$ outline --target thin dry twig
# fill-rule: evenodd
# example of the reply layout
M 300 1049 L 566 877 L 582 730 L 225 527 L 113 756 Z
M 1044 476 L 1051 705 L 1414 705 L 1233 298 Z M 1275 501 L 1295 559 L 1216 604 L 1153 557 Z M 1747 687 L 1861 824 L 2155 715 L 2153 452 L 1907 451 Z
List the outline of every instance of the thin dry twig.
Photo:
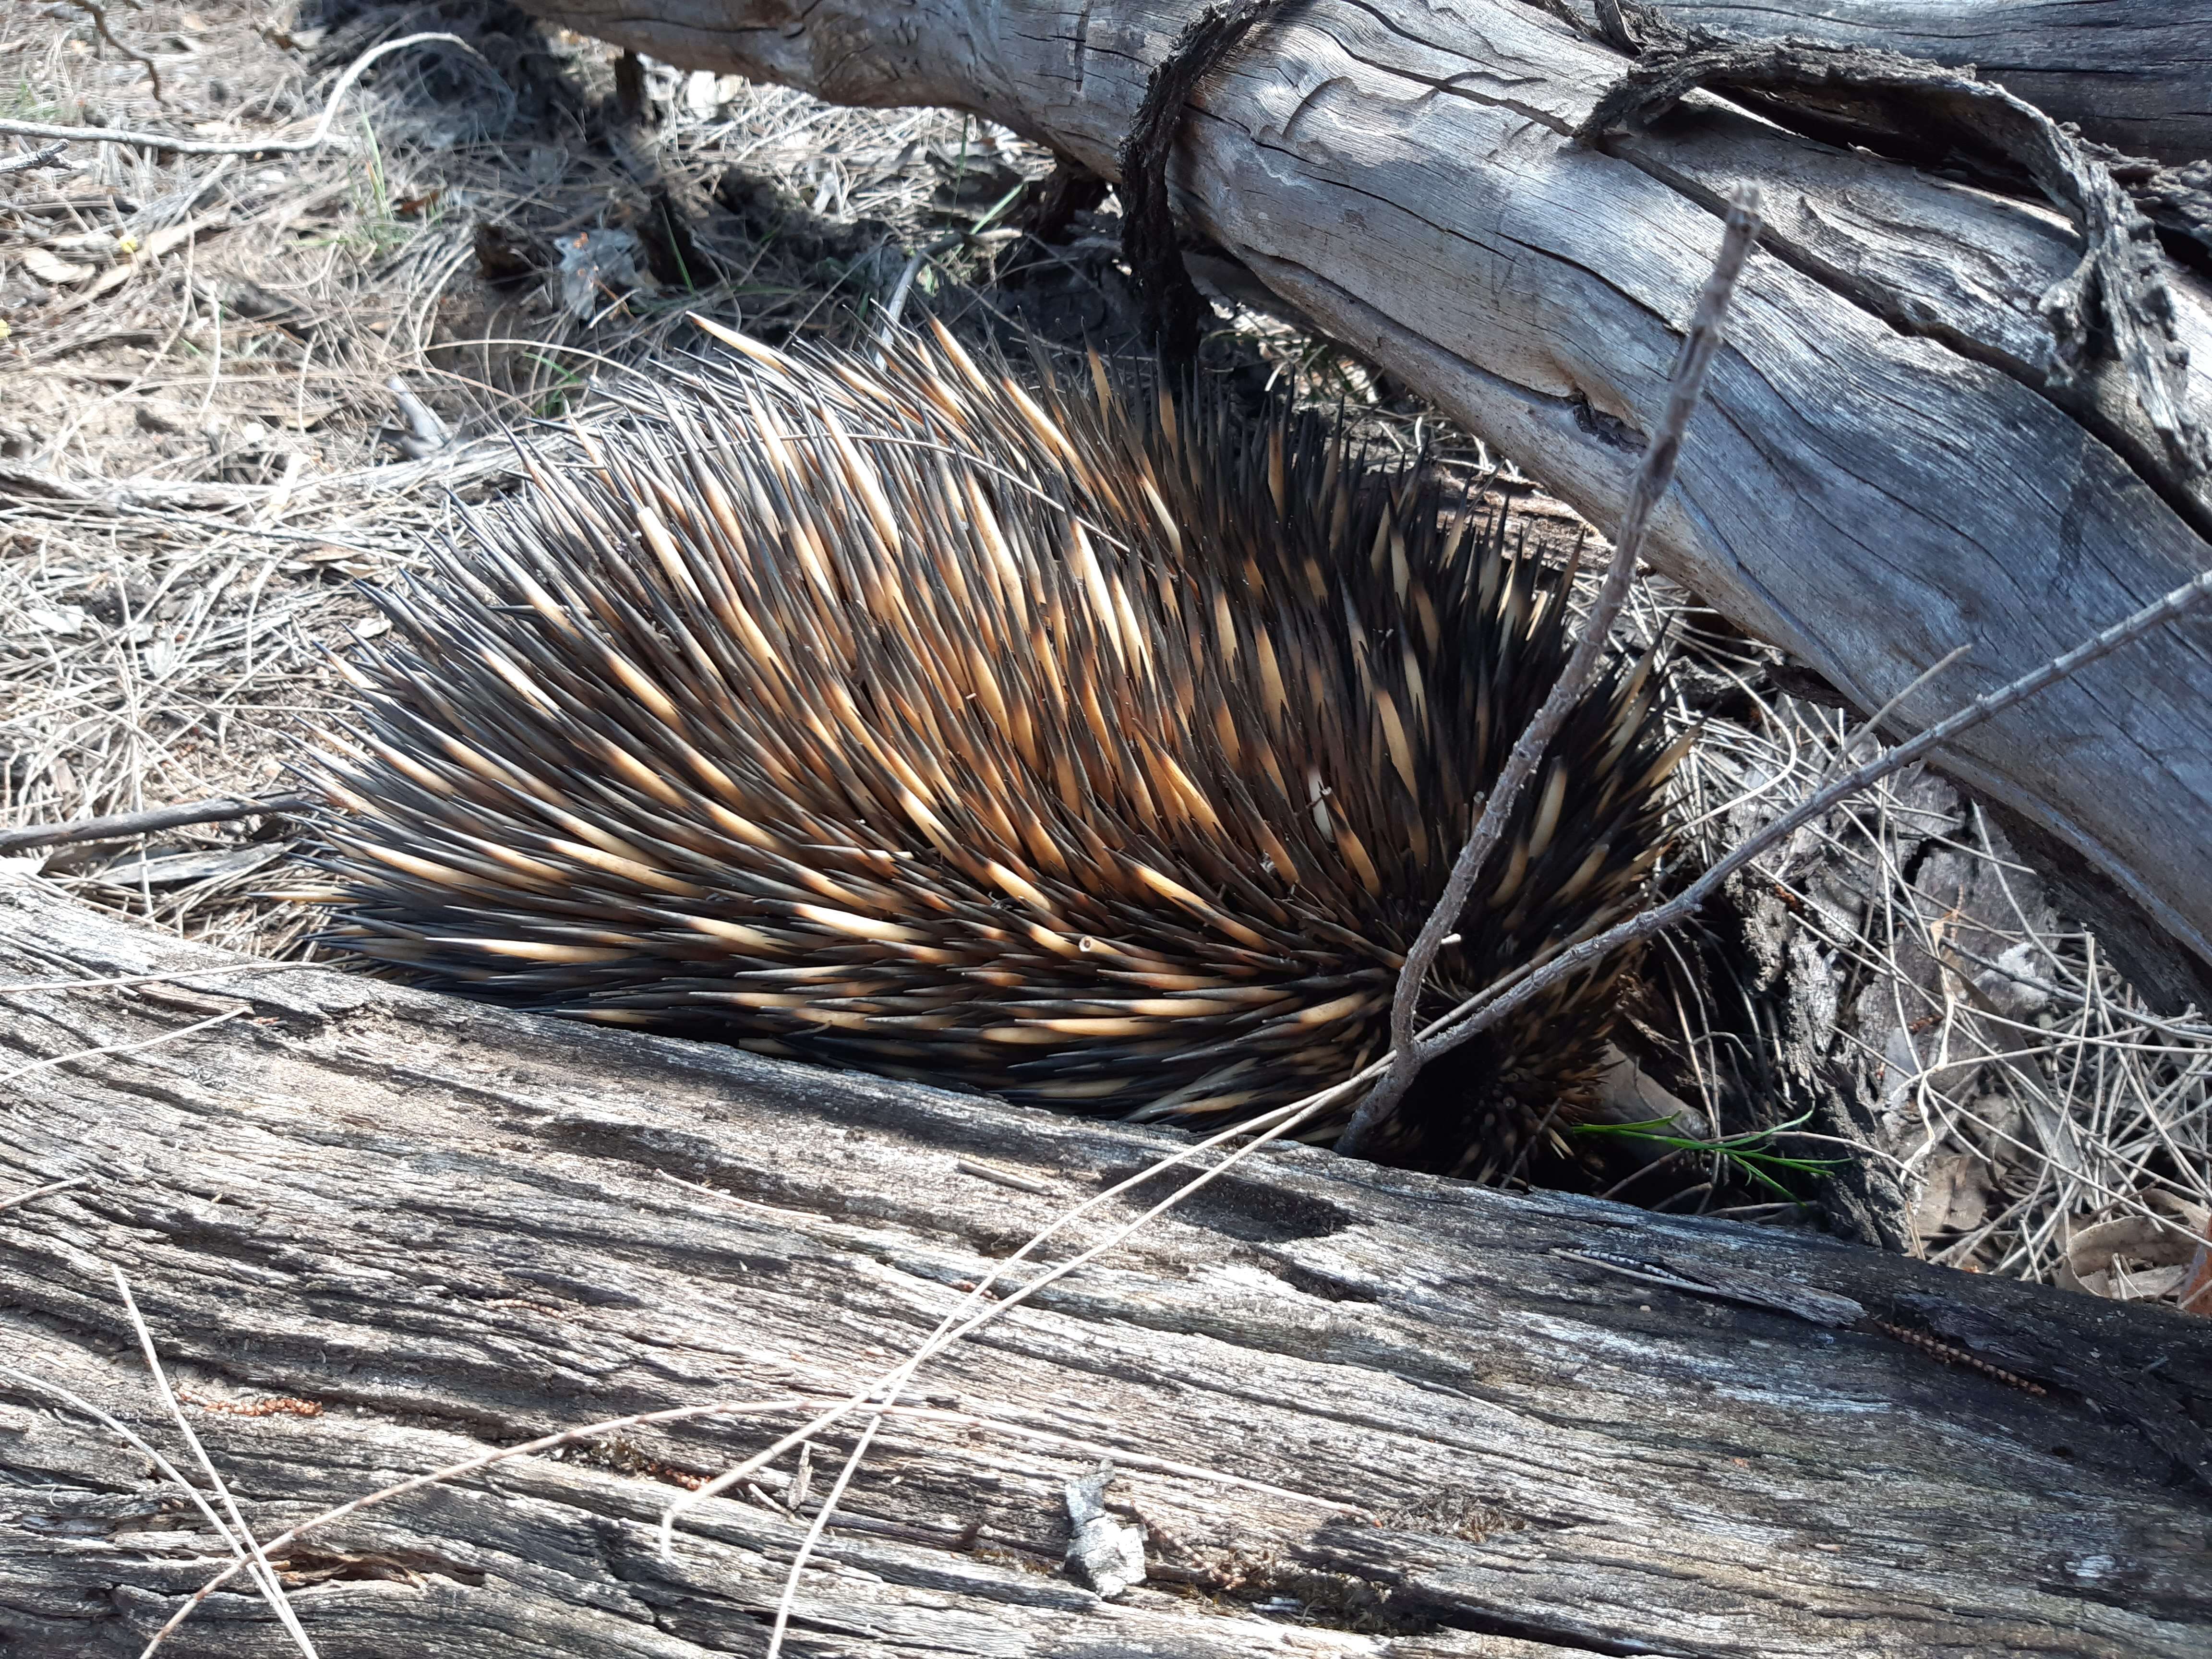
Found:
M 842 1496 L 885 1419 L 883 1412 L 872 1414 L 795 1553 L 779 1600 L 764 1659 L 780 1659 L 791 1614 L 797 1598 L 802 1574 Z M 885 1403 L 896 1404 L 895 1398 Z
M 940 238 L 910 255 L 896 282 L 890 297 L 884 306 L 882 319 L 878 338 L 879 344 L 887 345 L 896 337 L 902 312 L 915 279 L 925 262 L 957 245 L 962 239 L 957 232 Z
M 58 160 L 69 147 L 69 140 L 57 140 L 38 149 L 16 155 L 0 159 L 0 175 L 42 167 Z
M 173 1030 L 164 1030 L 143 1040 L 74 1050 L 33 1061 L 0 1077 L 0 1088 L 14 1086 L 29 1075 L 46 1069 L 106 1055 L 134 1053 L 188 1036 L 234 1018 L 250 1011 L 247 1006 L 242 1005 Z
M 1978 699 L 1911 739 L 1856 767 L 1740 844 L 1677 896 L 1566 949 L 1540 968 L 1476 994 L 1423 1030 L 1423 1060 L 1449 1052 L 1560 981 L 1620 949 L 1686 920 L 1718 890 L 1729 878 L 1770 848 L 1870 786 L 1924 757 L 1953 739 L 2212 599 L 2212 570 L 2209 570 L 2063 654 Z
M 145 68 L 154 97 L 157 102 L 167 103 L 158 66 L 151 57 L 125 44 L 112 33 L 104 9 L 93 0 L 68 0 L 69 3 L 92 17 L 100 37 L 122 55 Z
M 1838 752 L 1839 759 L 1847 758 L 1862 740 L 1871 738 L 1878 740 L 1880 729 L 1906 701 L 1971 653 L 1971 645 L 1959 645 L 1918 675 L 1867 719 L 1861 727 L 1848 738 Z
M 283 1551 L 310 1531 L 407 1494 L 471 1474 L 508 1460 L 556 1449 L 592 1437 L 629 1428 L 688 1421 L 718 1415 L 741 1416 L 805 1406 L 805 1399 L 783 1399 L 751 1402 L 720 1402 L 633 1414 L 554 1432 L 520 1444 L 490 1450 L 358 1497 L 313 1517 L 268 1540 L 262 1547 L 264 1554 Z M 208 1581 L 156 1631 L 141 1651 L 141 1659 L 149 1659 L 202 1603 L 247 1565 L 241 1559 Z M 10 1368 L 0 1367 L 0 1374 L 15 1374 Z
M 131 987 L 149 983 L 173 983 L 197 978 L 244 972 L 281 974 L 317 965 L 303 962 L 282 962 L 258 959 L 199 968 L 186 968 L 160 973 L 74 980 L 26 982 L 0 986 L 0 995 L 21 994 L 62 990 Z
M 306 795 L 290 794 L 262 800 L 222 799 L 179 805 L 128 813 L 109 815 L 60 824 L 0 831 L 0 858 L 40 847 L 128 839 L 177 827 L 234 821 L 255 816 L 301 813 L 311 810 L 316 803 Z
M 211 1532 L 224 1540 L 236 1556 L 232 1572 L 246 1568 L 247 1562 L 244 1548 L 196 1486 L 169 1460 L 129 1426 L 65 1386 L 12 1365 L 0 1363 L 0 1376 L 24 1387 L 46 1393 L 107 1429 L 146 1459 L 157 1473 L 177 1486 L 200 1513 Z
M 33 1202 L 40 1198 L 94 1183 L 95 1177 L 85 1174 L 54 1182 L 0 1200 L 0 1212 Z
M 226 1531 L 279 1622 L 307 1659 L 318 1659 L 316 1650 L 297 1619 L 264 1548 L 244 1518 L 234 1498 L 185 1414 L 167 1380 L 150 1332 L 138 1310 L 122 1267 L 110 1264 L 115 1286 L 131 1323 L 159 1398 L 228 1513 L 231 1525 Z
M 658 1546 L 665 1555 L 672 1547 L 674 1522 L 685 1510 L 748 1479 L 776 1459 L 856 1411 L 885 1409 L 927 1361 L 1051 1285 L 1110 1251 L 1166 1212 L 1236 1166 L 1260 1148 L 1302 1126 L 1351 1091 L 1378 1076 L 1388 1061 L 1378 1059 L 1350 1078 L 1303 1099 L 1221 1131 L 1161 1158 L 1065 1212 L 1012 1254 L 998 1261 L 906 1359 L 868 1382 L 842 1401 L 753 1456 L 672 1502 L 662 1514 Z M 1228 1140 L 1249 1135 L 1249 1140 L 1102 1241 L 1053 1267 L 997 1302 L 987 1302 L 990 1291 L 1015 1267 L 1080 1218 L 1164 1171 L 1186 1164 Z
M 433 43 L 448 45 L 483 65 L 489 74 L 497 73 L 475 46 L 459 36 L 443 32 L 423 32 L 376 45 L 356 58 L 341 76 L 329 97 L 319 122 L 308 137 L 297 139 L 263 138 L 239 140 L 216 140 L 125 129 L 70 125 L 0 118 L 0 132 L 30 137 L 131 145 L 187 155 L 246 155 L 313 151 L 331 142 L 330 132 L 344 99 L 362 74 L 377 59 L 405 48 Z
M 1359 1106 L 1338 1142 L 1339 1150 L 1358 1157 L 1413 1082 L 1427 1056 L 1415 1035 L 1416 1010 L 1442 941 L 1459 927 L 1474 883 L 1498 841 L 1518 798 L 1565 721 L 1596 678 L 1611 644 L 1613 624 L 1628 597 L 1652 513 L 1671 483 L 1684 438 L 1721 340 L 1721 324 L 1760 227 L 1756 190 L 1747 190 L 1730 204 L 1716 264 L 1702 290 L 1669 384 L 1668 401 L 1639 467 L 1607 569 L 1569 661 L 1516 741 L 1449 876 L 1445 888 L 1407 955 L 1396 983 L 1391 1017 L 1390 1068 Z
M 743 1418 L 816 1409 L 828 1402 L 818 1395 L 793 1395 L 763 1401 L 708 1402 L 637 1413 L 554 1431 L 524 1443 L 489 1450 L 357 1497 L 305 1521 L 266 1542 L 264 1552 L 274 1557 L 311 1532 L 405 1495 L 466 1476 L 515 1458 L 533 1455 L 628 1429 L 672 1425 L 718 1417 Z M 1362 1521 L 1373 1519 L 1369 1511 L 1347 1500 L 1319 1498 L 1203 1467 L 1159 1458 L 974 1413 L 931 1407 L 885 1406 L 874 1408 L 883 1417 L 1004 1436 L 1095 1462 L 1103 1455 L 1112 1458 L 1117 1468 L 1233 1487 Z M 213 1577 L 168 1619 L 142 1650 L 141 1659 L 148 1659 L 199 1605 L 246 1567 L 242 1557 Z M 53 1385 L 40 1383 L 90 1414 L 106 1420 L 100 1413 Z M 2 1364 L 0 1374 L 37 1381 Z M 219 1531 L 225 1529 L 202 1502 L 203 1511 Z

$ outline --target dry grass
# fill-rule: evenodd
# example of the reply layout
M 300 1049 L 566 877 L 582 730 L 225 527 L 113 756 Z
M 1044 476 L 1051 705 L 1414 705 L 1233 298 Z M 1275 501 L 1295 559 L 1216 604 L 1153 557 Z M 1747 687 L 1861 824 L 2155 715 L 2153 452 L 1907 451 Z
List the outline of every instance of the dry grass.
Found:
M 477 49 L 410 48 L 366 74 L 334 127 L 343 144 L 289 157 L 191 156 L 79 143 L 56 169 L 0 174 L 0 304 L 10 396 L 0 410 L 0 822 L 11 827 L 280 787 L 289 747 L 341 694 L 325 653 L 382 626 L 362 586 L 404 581 L 464 501 L 511 485 L 510 431 L 592 411 L 597 380 L 690 345 L 693 308 L 763 335 L 852 338 L 911 270 L 917 302 L 997 330 L 1030 325 L 1061 341 L 1119 335 L 1128 307 L 1106 219 L 1047 249 L 992 216 L 1047 158 L 969 120 L 938 112 L 842 112 L 784 90 L 651 70 L 642 106 L 624 114 L 604 48 L 543 32 L 494 0 L 405 8 L 331 3 L 274 23 L 264 5 L 146 2 L 108 22 L 161 76 L 102 40 L 90 15 L 64 3 L 0 12 L 0 115 L 244 139 L 304 133 L 345 66 L 380 40 L 450 28 Z M 2035 879 L 1938 779 L 1908 775 L 1833 817 L 1741 896 L 1753 935 L 1716 954 L 1686 945 L 1652 1041 L 1676 1056 L 1681 1092 L 1729 1129 L 1789 1122 L 1787 1078 L 1841 1067 L 1866 1098 L 1858 1139 L 1911 1178 L 1922 1248 L 1955 1266 L 2045 1279 L 2097 1271 L 2105 1293 L 2168 1294 L 2179 1270 L 2138 1254 L 2093 1269 L 2081 1229 L 2134 1215 L 2197 1228 L 2212 1198 L 2212 1028 L 2146 1011 L 2083 935 L 2058 927 Z M 1633 601 L 1631 633 L 1670 629 L 1688 662 L 1674 715 L 1709 732 L 1685 779 L 1686 868 L 1777 813 L 1835 766 L 1848 734 L 1839 715 L 1773 693 L 1765 653 L 1655 581 Z M 274 955 L 307 952 L 313 912 L 276 902 L 293 826 L 275 819 L 64 851 L 46 867 L 84 897 L 195 936 Z M 1373 442 L 1415 448 L 1437 430 L 1382 380 L 1324 345 L 1248 313 L 1221 351 L 1242 373 L 1351 410 Z M 1729 1209 L 1747 1195 L 1725 1160 L 1689 1160 L 1641 1200 Z M 539 270 L 565 252 L 636 270 L 635 285 Z M 429 448 L 388 389 L 395 379 L 453 434 Z M 1540 538 L 1571 545 L 1579 526 L 1540 497 L 1523 514 Z
M 592 378 L 682 346 L 692 307 L 770 335 L 837 332 L 890 286 L 927 219 L 946 175 L 1004 167 L 1000 145 L 956 116 L 836 111 L 775 88 L 662 78 L 642 120 L 626 129 L 598 113 L 613 90 L 610 54 L 581 40 L 547 40 L 500 6 L 446 9 L 526 89 L 505 131 L 477 133 L 453 110 L 489 104 L 484 69 L 447 47 L 422 48 L 373 70 L 336 126 L 347 147 L 279 159 L 158 155 L 121 145 L 73 145 L 69 167 L 0 176 L 0 285 L 12 395 L 0 412 L 1 823 L 36 823 L 280 787 L 285 754 L 334 696 L 325 651 L 383 625 L 357 584 L 401 580 L 463 497 L 504 487 L 513 472 L 508 428 L 588 406 Z M 262 25 L 263 6 L 150 4 L 127 15 L 127 41 L 156 58 L 165 97 L 64 5 L 0 15 L 0 114 L 240 138 L 302 131 L 343 67 L 374 42 L 423 25 L 399 7 L 362 12 L 331 31 Z M 86 896 L 228 945 L 284 951 L 311 920 L 255 901 L 281 842 L 241 849 L 228 831 L 173 832 L 149 860 L 92 848 L 51 866 Z M 577 230 L 634 230 L 645 281 L 626 296 L 600 293 L 580 316 L 542 282 L 487 283 L 474 246 L 484 224 L 541 258 Z M 436 411 L 455 441 L 426 459 L 405 459 L 394 377 Z M 718 211 L 713 188 L 735 170 L 740 212 Z M 680 275 L 662 283 L 650 266 L 673 255 Z
M 2037 873 L 2021 863 L 1984 816 L 1936 775 L 1915 769 L 1886 781 L 1798 836 L 1739 897 L 1754 941 L 1745 975 L 1753 988 L 1786 988 L 1795 1029 L 1771 1030 L 1769 1041 L 1785 1054 L 1816 1053 L 1853 1073 L 1864 1108 L 1857 1150 L 1887 1164 L 1912 1197 L 1911 1233 L 1929 1259 L 1974 1271 L 2072 1284 L 2117 1297 L 2171 1299 L 2212 1213 L 2212 1021 L 2160 1017 L 2100 956 L 2094 936 L 2059 924 Z M 1846 766 L 1845 750 L 1860 733 L 1839 713 L 1760 690 L 1746 651 L 1694 635 L 1691 653 L 1700 665 L 1735 674 L 1750 710 L 1714 723 L 1687 774 L 1692 866 L 1711 860 Z M 1740 1075 L 1743 1026 L 1711 1010 L 1685 1021 L 1701 1078 Z M 2112 1260 L 2112 1223 L 2130 1220 L 2127 1245 Z

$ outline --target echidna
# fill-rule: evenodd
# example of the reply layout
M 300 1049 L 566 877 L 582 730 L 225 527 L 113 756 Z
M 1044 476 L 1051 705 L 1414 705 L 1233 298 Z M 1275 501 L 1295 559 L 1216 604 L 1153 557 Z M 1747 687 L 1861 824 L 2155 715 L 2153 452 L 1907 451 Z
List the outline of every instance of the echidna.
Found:
M 473 515 L 432 579 L 386 602 L 396 643 L 363 656 L 362 712 L 322 763 L 349 910 L 334 936 L 350 950 L 450 988 L 560 1014 L 695 1036 L 1071 1110 L 1219 1125 L 1336 1082 L 1382 1050 L 1395 975 L 1509 747 L 1556 677 L 1568 649 L 1560 583 L 1431 465 L 1371 462 L 1327 421 L 1287 410 L 1238 420 L 1224 398 L 1147 374 L 1030 388 L 936 329 L 873 360 L 744 343 L 730 366 L 692 374 L 553 467 L 530 459 L 523 496 Z M 1618 917 L 1660 853 L 1668 745 L 1651 657 L 1614 667 L 1574 714 L 1529 790 L 1437 972 L 1439 1007 Z M 1379 1139 L 1392 1162 L 1479 1175 L 1555 1110 L 1571 1121 L 1598 1069 L 1613 1001 L 1609 969 L 1457 1053 L 1447 1076 L 1425 1076 Z

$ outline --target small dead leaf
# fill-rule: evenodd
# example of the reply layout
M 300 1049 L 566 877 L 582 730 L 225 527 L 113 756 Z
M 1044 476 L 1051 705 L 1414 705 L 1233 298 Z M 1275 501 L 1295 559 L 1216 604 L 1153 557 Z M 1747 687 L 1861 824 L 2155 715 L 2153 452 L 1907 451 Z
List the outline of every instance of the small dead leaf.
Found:
M 2203 1231 L 2203 1242 L 2198 1244 L 2177 1291 L 2177 1304 L 2183 1312 L 2212 1319 L 2212 1221 L 2209 1219 Z
M 288 429 L 303 432 L 311 430 L 338 411 L 340 406 L 335 403 L 308 402 L 302 406 L 290 408 L 271 414 L 264 413 L 264 419 Z
M 104 230 L 94 230 L 76 234 L 49 238 L 44 246 L 57 253 L 96 256 L 104 259 L 116 256 L 120 246 L 116 237 Z
M 24 251 L 21 256 L 24 268 L 33 276 L 52 286 L 69 286 L 85 280 L 94 275 L 96 267 L 69 262 L 45 248 L 33 247 Z
M 2154 1190 L 2142 1195 L 2141 1202 L 2158 1214 L 2129 1213 L 2081 1227 L 2069 1237 L 2057 1279 L 2064 1286 L 2113 1300 L 2154 1300 L 2178 1294 L 2185 1282 L 2192 1282 L 2196 1263 L 2212 1222 L 2212 1212 Z
M 213 233 L 227 227 L 230 212 L 227 207 L 149 234 L 130 258 L 111 265 L 100 276 L 99 280 L 76 301 L 80 304 L 102 296 L 121 286 L 133 273 L 161 258 L 201 233 Z
M 175 399 L 154 398 L 145 399 L 137 404 L 133 410 L 134 422 L 142 429 L 164 434 L 182 434 L 192 429 L 198 423 L 197 413 Z
M 1977 1154 L 1960 1152 L 1938 1158 L 1929 1164 L 1926 1185 L 1913 1212 L 1916 1235 L 1923 1239 L 1966 1233 L 1981 1224 L 2001 1199 L 1984 1160 Z
M 233 848 L 151 855 L 132 855 L 89 875 L 90 881 L 102 887 L 128 892 L 142 887 L 172 887 L 251 873 L 274 860 L 286 850 L 280 845 L 264 844 Z
M 279 568 L 283 573 L 292 574 L 304 574 L 319 567 L 334 568 L 341 574 L 353 579 L 364 580 L 378 574 L 380 567 L 373 561 L 349 551 L 344 553 L 315 553 L 284 562 Z
M 154 232 L 146 240 L 141 252 L 144 258 L 159 258 L 203 231 L 210 231 L 224 226 L 229 218 L 229 210 L 224 208 L 187 221 L 181 224 Z
M 553 258 L 542 245 L 498 223 L 488 221 L 479 222 L 473 232 L 473 246 L 480 272 L 486 281 L 497 284 L 511 284 L 533 278 Z
M 77 606 L 32 605 L 21 613 L 26 622 L 40 632 L 74 639 L 84 631 L 90 620 L 87 612 Z
M 584 230 L 559 241 L 562 298 L 564 307 L 577 319 L 588 321 L 622 295 L 638 288 L 644 280 L 637 267 L 638 242 L 629 232 L 619 229 Z

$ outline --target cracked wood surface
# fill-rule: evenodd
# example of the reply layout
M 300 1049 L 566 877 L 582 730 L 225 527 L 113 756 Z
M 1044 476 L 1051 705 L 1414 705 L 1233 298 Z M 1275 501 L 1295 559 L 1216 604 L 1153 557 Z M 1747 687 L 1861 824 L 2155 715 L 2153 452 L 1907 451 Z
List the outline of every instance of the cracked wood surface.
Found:
M 1847 46 L 1883 48 L 1950 65 L 1968 64 L 2059 120 L 2076 122 L 2088 136 L 2132 153 L 2182 161 L 2212 155 L 2212 19 L 2190 0 L 1646 0 L 1675 27 L 1740 37 L 1790 36 Z M 1592 9 L 1583 0 L 1575 8 L 1587 17 Z
M 1385 365 L 1604 526 L 1616 520 L 1735 185 L 1761 184 L 1771 222 L 1730 315 L 1729 337 L 1654 533 L 1654 560 L 1712 605 L 1816 669 L 1863 708 L 1879 708 L 1960 643 L 1970 658 L 1905 701 L 1897 726 L 1910 730 L 2051 659 L 2212 562 L 2212 479 L 2176 464 L 2110 374 L 2061 388 L 2035 302 L 2076 260 L 2073 232 L 2047 212 L 1791 136 L 1701 95 L 1648 133 L 1579 149 L 1571 136 L 1627 63 L 1522 0 L 1310 0 L 1262 29 L 1195 99 L 1171 178 L 1186 217 L 1321 327 Z M 624 0 L 526 0 L 528 10 L 684 65 L 742 70 L 849 104 L 957 106 L 1000 121 L 1109 176 L 1146 81 L 1195 5 L 1060 0 L 657 0 L 647 15 Z M 2182 623 L 1963 739 L 1944 769 L 2023 814 L 2111 876 L 2163 929 L 2212 963 L 2212 618 Z M 2194 359 L 2189 406 L 2212 422 L 2212 291 L 2175 272 L 2180 332 Z
M 1905 1262 L 1823 1240 L 1552 1195 L 1515 1196 L 1279 1148 L 928 1368 L 909 1397 L 939 1415 L 888 1422 L 797 1602 L 793 1655 L 1518 1656 L 1569 1653 L 2198 1656 L 2212 1643 L 2212 1496 L 2176 1460 L 2212 1476 L 2212 1324 Z M 9 992 L 0 1011 L 0 1363 L 77 1391 L 177 1455 L 108 1277 L 122 1267 L 177 1384 L 198 1402 L 305 1401 L 321 1415 L 188 1409 L 263 1537 L 378 1486 L 556 1429 L 660 1407 L 851 1391 L 923 1335 L 994 1256 L 1179 1138 L 469 1005 L 320 969 L 269 969 L 95 914 L 19 875 L 0 881 L 0 985 L 174 973 L 182 982 Z M 675 1471 L 713 1472 L 795 1425 L 790 1414 L 604 1437 L 592 1452 L 522 1458 L 331 1526 L 286 1553 L 300 1613 L 325 1656 L 757 1654 L 797 1538 L 851 1439 L 823 1436 L 807 1498 L 782 1462 L 750 1494 L 702 1504 L 665 1561 L 650 1537 Z M 16 1659 L 127 1656 L 226 1558 L 137 1454 L 37 1389 L 0 1372 L 0 1646 Z M 1665 1259 L 1676 1271 L 1768 1274 L 1941 1332 L 2051 1386 L 2042 1398 L 1897 1341 L 1641 1285 L 1554 1254 L 1560 1249 Z M 1151 1581 L 1109 1605 L 1060 1577 L 1065 1481 L 1104 1458 L 1150 1532 Z M 178 1659 L 243 1659 L 291 1651 L 258 1601 L 222 1592 L 170 1644 Z

